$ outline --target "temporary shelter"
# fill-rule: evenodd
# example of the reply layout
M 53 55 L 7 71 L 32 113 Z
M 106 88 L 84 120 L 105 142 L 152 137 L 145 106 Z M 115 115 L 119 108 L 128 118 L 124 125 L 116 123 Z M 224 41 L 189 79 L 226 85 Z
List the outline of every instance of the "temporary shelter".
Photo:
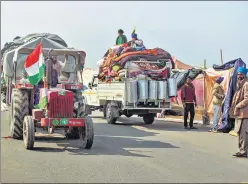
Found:
M 223 86 L 225 91 L 225 97 L 222 108 L 222 117 L 219 129 L 220 130 L 224 132 L 228 132 L 233 128 L 234 124 L 232 119 L 230 119 L 228 114 L 232 101 L 233 96 L 236 90 L 237 78 L 237 68 L 241 66 L 246 67 L 246 63 L 240 58 L 233 60 L 226 63 L 220 66 L 216 65 L 213 66 L 213 68 L 210 68 L 205 71 L 206 73 L 206 83 L 205 90 L 206 96 L 205 100 L 206 106 L 208 113 L 212 113 L 213 111 L 213 107 L 212 103 L 213 97 L 213 86 L 215 82 L 215 81 L 218 77 L 222 76 L 224 77 L 224 81 L 222 83 Z

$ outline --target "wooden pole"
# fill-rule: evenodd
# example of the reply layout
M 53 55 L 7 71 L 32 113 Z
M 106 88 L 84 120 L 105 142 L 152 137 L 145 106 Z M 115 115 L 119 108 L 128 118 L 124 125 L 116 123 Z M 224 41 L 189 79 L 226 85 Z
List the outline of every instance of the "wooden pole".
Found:
M 207 67 L 206 66 L 206 59 L 204 59 L 204 71 Z
M 206 76 L 204 75 L 206 75 L 204 71 L 203 76 L 203 81 L 204 79 L 203 84 L 203 89 L 204 103 L 204 110 L 206 110 L 206 101 L 205 103 L 206 99 L 206 92 L 205 94 L 206 89 L 205 91 L 206 84 L 205 79 L 206 81 Z M 206 70 L 206 58 L 204 61 L 204 70 L 205 70 Z
M 204 82 L 203 80 L 203 92 L 204 104 L 204 108 L 202 116 L 203 125 L 209 125 L 209 118 L 206 107 L 206 88 L 205 90 L 206 86 L 206 67 L 207 69 L 206 64 L 206 58 L 204 61 L 204 65 L 203 78 Z
M 2 64 L 3 64 L 1 59 L 0 64 L 0 80 L 1 80 L 3 79 L 2 78 Z M 2 87 L 1 84 L 2 85 L 0 81 L 0 103 L 1 107 L 0 108 L 2 108 L 2 101 L 1 96 L 2 96 L 1 87 Z M 7 103 L 7 93 L 6 94 L 6 105 Z M 0 117 L 2 120 L 1 116 L 1 112 L 0 115 Z M 1 109 L 0 109 L 1 111 L 3 110 Z M 7 89 L 5 90 L 7 91 Z
M 220 49 L 221 62 L 222 66 L 223 64 L 223 58 L 222 53 L 222 49 Z

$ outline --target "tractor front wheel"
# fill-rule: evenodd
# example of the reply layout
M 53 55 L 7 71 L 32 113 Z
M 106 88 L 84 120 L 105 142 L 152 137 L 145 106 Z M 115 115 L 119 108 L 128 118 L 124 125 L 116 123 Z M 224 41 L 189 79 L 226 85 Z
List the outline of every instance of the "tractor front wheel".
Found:
M 35 137 L 35 129 L 34 122 L 32 118 L 32 116 L 25 116 L 23 124 L 23 139 L 25 147 L 25 148 L 29 150 L 33 148 L 34 147 Z
M 80 127 L 79 130 L 80 143 L 80 147 L 84 148 L 85 149 L 90 149 L 92 147 L 94 138 L 94 128 L 92 120 L 89 116 L 85 116 L 85 125 L 84 127 Z

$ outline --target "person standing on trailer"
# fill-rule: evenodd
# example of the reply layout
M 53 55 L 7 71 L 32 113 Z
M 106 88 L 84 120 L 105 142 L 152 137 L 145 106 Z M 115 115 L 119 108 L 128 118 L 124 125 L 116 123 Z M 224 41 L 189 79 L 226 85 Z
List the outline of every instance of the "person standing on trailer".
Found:
M 188 121 L 187 123 L 188 117 L 188 113 L 190 113 L 190 119 L 189 128 L 191 129 L 195 129 L 197 128 L 193 126 L 193 124 L 195 113 L 195 108 L 197 105 L 195 92 L 195 88 L 193 84 L 192 85 L 192 80 L 189 76 L 186 80 L 186 84 L 182 87 L 181 93 L 181 97 L 184 109 L 184 125 L 185 129 L 188 129 Z
M 247 73 L 247 69 L 243 67 L 239 67 L 238 70 L 237 79 L 238 84 L 237 85 L 237 90 L 234 95 L 231 107 L 229 113 L 230 117 L 235 118 L 235 132 L 237 132 L 239 138 L 239 142 L 238 146 L 240 151 L 233 155 L 233 156 L 238 157 L 247 157 L 248 153 L 248 79 L 246 75 Z
M 121 45 L 125 43 L 127 43 L 127 39 L 125 35 L 124 36 L 124 32 L 121 28 L 120 30 L 119 28 L 118 33 L 119 34 L 116 40 L 116 45 Z

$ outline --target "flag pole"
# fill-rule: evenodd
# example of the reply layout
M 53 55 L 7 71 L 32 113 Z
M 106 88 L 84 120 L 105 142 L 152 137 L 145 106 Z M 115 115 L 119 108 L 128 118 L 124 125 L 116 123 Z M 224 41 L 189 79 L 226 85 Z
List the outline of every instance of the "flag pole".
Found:
M 222 53 L 222 49 L 220 49 L 221 64 L 223 65 L 223 58 Z
M 47 99 L 48 97 L 48 89 L 50 88 L 51 80 L 51 66 L 52 68 L 51 64 L 50 53 L 52 50 L 51 48 L 48 53 L 48 58 L 45 63 L 46 69 L 43 76 L 44 86 L 43 91 L 44 89 L 46 94 L 45 95 Z M 45 116 L 47 120 L 48 118 L 48 132 L 51 134 L 53 130 L 53 127 L 51 127 L 50 117 L 49 119 L 48 114 L 48 104 L 49 106 L 48 102 L 45 106 Z

